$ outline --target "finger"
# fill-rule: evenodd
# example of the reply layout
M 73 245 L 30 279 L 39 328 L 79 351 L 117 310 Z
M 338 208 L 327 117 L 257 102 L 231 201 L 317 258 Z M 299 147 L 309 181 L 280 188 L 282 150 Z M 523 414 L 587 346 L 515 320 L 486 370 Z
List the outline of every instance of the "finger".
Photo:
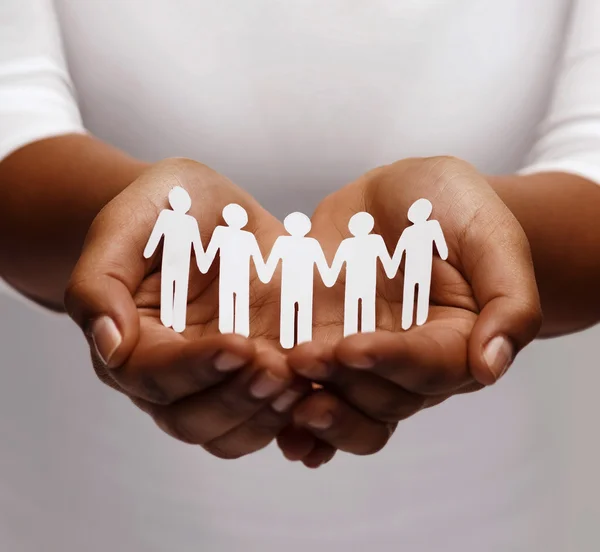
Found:
M 219 437 L 203 445 L 206 450 L 217 457 L 225 459 L 235 459 L 255 452 L 265 447 L 291 422 L 291 407 L 310 391 L 309 383 L 298 379 L 271 404 L 263 407 L 247 421 Z
M 337 449 L 324 441 L 318 440 L 311 451 L 302 461 L 305 466 L 312 469 L 315 469 L 329 462 L 334 456 L 337 451 Z
M 294 423 L 299 426 L 304 427 L 321 440 L 338 449 L 358 455 L 372 454 L 380 450 L 387 442 L 391 434 L 390 424 L 375 421 L 361 414 L 339 398 L 323 390 L 312 394 L 299 404 L 294 411 Z
M 435 395 L 452 392 L 473 381 L 467 363 L 467 348 L 468 332 L 473 323 L 465 318 L 461 330 L 460 319 L 453 319 L 453 326 L 447 326 L 443 320 L 434 320 L 423 326 L 414 328 L 405 333 L 379 332 L 351 336 L 342 341 L 336 349 L 336 359 L 342 364 L 354 369 L 372 372 L 417 395 Z
M 337 361 L 332 345 L 311 342 L 299 346 L 288 355 L 288 364 L 293 371 L 309 380 L 322 383 L 331 391 L 373 419 L 388 422 L 397 422 L 411 416 L 423 407 L 424 397 L 406 390 L 395 382 L 383 377 L 374 371 L 350 368 Z M 365 357 L 362 352 L 357 356 L 352 356 L 348 352 L 345 358 L 356 359 L 359 363 Z M 387 352 L 376 349 L 378 353 Z
M 149 268 L 149 264 L 142 255 L 145 242 L 160 210 L 159 206 L 144 196 L 138 197 L 127 188 L 97 216 L 88 233 L 82 254 L 76 266 L 66 289 L 65 306 L 68 313 L 87 335 L 91 345 L 104 365 L 110 368 L 115 368 L 123 363 L 136 345 L 139 335 L 139 319 L 133 295 Z
M 268 404 L 290 386 L 292 379 L 283 354 L 275 350 L 261 353 L 255 360 L 254 364 L 243 370 L 231 380 L 222 383 L 204 392 L 193 395 L 168 406 L 159 405 L 135 399 L 134 402 L 153 417 L 158 426 L 171 436 L 186 443 L 204 445 L 231 431 L 250 419 L 264 406 Z
M 167 405 L 186 397 L 203 391 L 221 382 L 252 362 L 255 357 L 255 347 L 253 341 L 241 336 L 232 334 L 208 336 L 192 341 L 186 339 L 157 324 L 155 320 L 144 320 L 147 327 L 142 332 L 137 346 L 125 364 L 117 370 L 109 370 L 108 374 L 127 394 L 156 404 Z
M 317 439 L 311 432 L 304 428 L 292 425 L 288 425 L 277 435 L 277 443 L 286 459 L 293 461 L 298 461 L 308 456 L 316 445 Z

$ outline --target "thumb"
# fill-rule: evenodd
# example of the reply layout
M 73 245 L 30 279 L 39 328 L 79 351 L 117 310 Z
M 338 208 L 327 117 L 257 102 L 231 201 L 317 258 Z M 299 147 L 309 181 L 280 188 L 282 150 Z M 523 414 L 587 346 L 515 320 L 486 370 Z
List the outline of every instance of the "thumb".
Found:
M 103 365 L 109 368 L 121 366 L 128 358 L 138 341 L 140 326 L 139 317 L 133 295 L 143 279 L 151 261 L 143 259 L 143 249 L 153 214 L 159 208 L 149 208 L 141 211 L 150 219 L 146 223 L 138 217 L 132 217 L 126 197 L 117 196 L 97 217 L 90 228 L 81 256 L 73 272 L 65 294 L 65 309 L 84 332 L 92 348 Z
M 541 327 L 542 319 L 540 302 L 529 245 L 523 230 L 506 207 L 501 220 L 496 224 L 493 232 L 470 232 L 471 240 L 464 247 L 477 254 L 477 261 L 466 269 L 477 301 L 481 310 L 469 339 L 469 362 L 472 375 L 480 384 L 490 385 L 496 382 L 508 369 L 519 351 L 536 337 Z
M 139 336 L 139 316 L 130 291 L 125 284 L 111 274 L 100 274 L 96 276 L 90 273 L 90 268 L 87 261 L 78 268 L 78 272 L 69 284 L 65 296 L 65 307 L 72 319 L 81 327 L 102 364 L 108 368 L 115 368 L 123 364 L 135 347 Z

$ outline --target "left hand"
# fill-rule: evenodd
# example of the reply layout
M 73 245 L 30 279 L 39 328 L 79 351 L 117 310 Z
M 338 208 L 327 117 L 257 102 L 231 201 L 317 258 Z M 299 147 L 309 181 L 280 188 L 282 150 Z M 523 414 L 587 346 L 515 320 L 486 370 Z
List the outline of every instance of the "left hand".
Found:
M 518 351 L 536 337 L 541 325 L 541 310 L 528 241 L 519 223 L 483 177 L 471 166 L 459 160 L 446 157 L 404 160 L 372 171 L 324 200 L 314 214 L 312 235 L 319 239 L 330 262 L 342 238 L 349 237 L 348 220 L 355 212 L 366 211 L 375 217 L 374 232 L 382 235 L 391 254 L 408 222 L 405 215 L 413 202 L 422 197 L 429 199 L 434 207 L 431 219 L 439 220 L 449 248 L 449 257 L 446 262 L 435 256 L 433 266 L 429 317 L 426 324 L 403 331 L 401 327 L 402 295 L 402 273 L 389 281 L 380 266 L 377 287 L 377 332 L 353 335 L 342 340 L 344 288 L 342 277 L 331 291 L 315 286 L 315 341 L 297 347 L 288 356 L 289 365 L 300 375 L 324 387 L 303 400 L 294 410 L 295 426 L 284 431 L 277 441 L 289 459 L 301 459 L 307 466 L 315 467 L 329 460 L 337 449 L 357 454 L 371 454 L 385 445 L 398 422 L 425 408 L 442 402 L 453 395 L 477 390 L 494 383 L 506 372 Z

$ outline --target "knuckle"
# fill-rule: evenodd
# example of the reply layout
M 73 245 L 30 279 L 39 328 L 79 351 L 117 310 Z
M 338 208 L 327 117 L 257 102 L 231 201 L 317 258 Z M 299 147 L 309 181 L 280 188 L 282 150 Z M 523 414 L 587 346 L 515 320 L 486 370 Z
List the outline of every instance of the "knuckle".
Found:
M 152 416 L 159 428 L 172 437 L 187 444 L 193 444 L 195 445 L 202 444 L 190 423 L 184 416 L 171 413 L 164 409 L 153 409 Z
M 255 399 L 245 392 L 237 388 L 228 388 L 215 395 L 215 400 L 222 411 L 227 412 L 245 413 L 255 410 L 262 401 L 258 399 Z
M 175 400 L 153 377 L 146 375 L 142 375 L 139 379 L 138 391 L 136 394 L 142 398 L 152 403 L 163 406 L 171 405 Z
M 463 384 L 462 378 L 457 376 L 453 371 L 447 369 L 437 368 L 423 373 L 418 383 L 418 392 L 425 394 L 438 393 L 442 391 L 459 387 Z
M 334 441 L 341 443 L 349 443 L 354 441 L 358 431 L 358 429 L 355 425 L 344 420 L 334 414 L 333 419 L 333 423 L 329 429 L 324 432 Z
M 369 455 L 375 454 L 382 450 L 385 446 L 389 440 L 390 436 L 389 431 L 383 431 L 372 432 L 369 440 L 365 444 L 365 448 L 359 454 L 364 456 Z
M 424 159 L 421 165 L 421 170 L 431 178 L 435 180 L 442 178 L 452 178 L 459 175 L 472 174 L 476 173 L 475 168 L 467 162 L 459 158 L 452 156 L 437 156 Z
M 543 321 L 543 313 L 538 299 L 534 298 L 527 300 L 521 300 L 515 308 L 515 314 L 522 322 L 522 338 L 518 341 L 522 341 L 523 345 L 534 339 L 541 329 Z
M 63 301 L 66 311 L 77 324 L 83 327 L 85 322 L 82 318 L 82 310 L 88 301 L 88 297 L 90 293 L 91 285 L 90 278 L 81 277 L 75 278 L 75 272 L 67 284 L 63 297 Z
M 241 458 L 247 454 L 243 452 L 238 450 L 229 449 L 221 445 L 213 443 L 209 443 L 202 445 L 202 448 L 212 455 L 220 459 L 225 460 L 235 460 Z
M 252 431 L 264 437 L 272 437 L 279 432 L 286 423 L 286 419 L 279 414 L 269 409 L 263 409 L 256 414 L 249 422 Z
M 394 423 L 409 417 L 420 410 L 421 410 L 424 404 L 424 397 L 414 394 L 410 396 L 406 396 L 400 397 L 394 394 L 385 394 L 381 399 L 374 413 L 375 418 L 387 423 Z

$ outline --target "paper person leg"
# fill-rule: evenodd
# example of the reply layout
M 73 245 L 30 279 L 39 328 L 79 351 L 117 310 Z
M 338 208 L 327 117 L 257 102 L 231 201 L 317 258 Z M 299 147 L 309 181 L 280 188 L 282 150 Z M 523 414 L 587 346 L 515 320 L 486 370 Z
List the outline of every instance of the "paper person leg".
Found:
M 225 334 L 234 333 L 234 316 L 235 296 L 233 291 L 229 288 L 223 285 L 223 281 L 221 279 L 219 289 L 219 331 Z
M 359 300 L 351 291 L 349 287 L 346 287 L 346 296 L 344 306 L 344 337 L 358 333 L 359 305 Z
M 361 298 L 361 332 L 374 332 L 376 328 L 376 305 L 375 296 L 369 296 L 371 295 Z
M 407 330 L 412 326 L 414 313 L 415 281 L 405 279 L 402 303 L 402 329 Z
M 294 301 L 284 300 L 282 295 L 280 318 L 280 344 L 285 349 L 290 349 L 294 347 L 295 342 L 296 308 L 296 304 Z
M 234 296 L 235 303 L 234 312 L 234 332 L 245 337 L 248 337 L 250 333 L 249 306 L 249 290 L 238 290 Z
M 175 281 L 170 271 L 163 270 L 161 277 L 161 292 L 160 315 L 161 323 L 166 327 L 172 327 L 173 323 L 174 292 Z
M 429 303 L 431 282 L 431 278 L 429 278 L 428 281 L 423 282 L 419 282 L 418 286 L 417 305 L 416 324 L 420 326 L 424 324 L 427 320 L 429 311 Z
M 173 317 L 173 328 L 175 331 L 180 333 L 184 331 L 186 326 L 187 302 L 189 279 L 188 275 L 183 269 L 174 283 Z
M 305 343 L 312 340 L 313 310 L 313 292 L 312 288 L 308 287 L 302 290 L 302 293 L 298 295 L 296 321 L 297 344 Z
M 297 315 L 297 344 L 309 342 L 312 340 L 312 326 L 313 320 L 312 305 L 308 304 L 299 305 Z

